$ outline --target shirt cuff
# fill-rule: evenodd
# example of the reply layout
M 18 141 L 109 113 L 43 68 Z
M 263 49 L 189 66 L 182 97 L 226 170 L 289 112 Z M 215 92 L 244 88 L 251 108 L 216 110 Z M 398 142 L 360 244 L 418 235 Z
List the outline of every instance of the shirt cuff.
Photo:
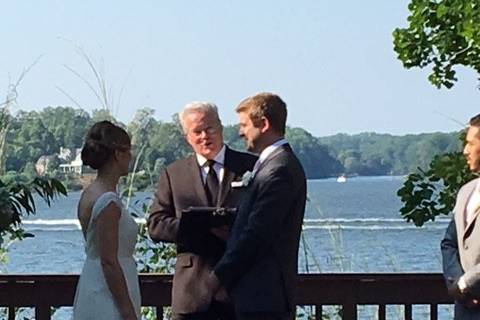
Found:
M 459 289 L 462 293 L 466 291 L 467 285 L 465 281 L 464 276 L 461 276 L 458 281 L 457 284 Z

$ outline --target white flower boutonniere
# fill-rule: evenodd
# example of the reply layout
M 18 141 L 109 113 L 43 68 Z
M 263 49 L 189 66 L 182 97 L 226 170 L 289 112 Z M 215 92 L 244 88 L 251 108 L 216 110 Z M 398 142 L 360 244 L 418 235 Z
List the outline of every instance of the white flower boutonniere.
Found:
M 233 188 L 242 187 L 247 187 L 253 179 L 255 175 L 255 172 L 250 171 L 246 171 L 243 175 L 241 181 L 234 181 L 231 183 L 231 187 Z

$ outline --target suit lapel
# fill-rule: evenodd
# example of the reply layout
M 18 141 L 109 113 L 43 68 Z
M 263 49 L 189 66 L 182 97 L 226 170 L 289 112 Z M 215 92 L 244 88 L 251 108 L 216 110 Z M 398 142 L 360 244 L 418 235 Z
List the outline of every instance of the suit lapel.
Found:
M 463 237 L 464 241 L 468 234 L 469 229 L 473 226 L 477 216 L 479 213 L 479 208 L 475 211 L 474 215 L 467 226 L 465 226 L 465 218 L 467 205 L 475 189 L 476 185 L 477 184 L 472 184 L 472 188 L 468 190 L 465 190 L 465 195 L 462 200 L 460 204 L 459 211 L 459 217 L 461 221 L 461 225 L 466 227 L 464 228 Z
M 203 204 L 203 205 L 207 206 L 208 202 L 204 185 L 202 178 L 202 174 L 196 158 L 193 154 L 188 160 L 188 165 L 193 182 L 193 187 L 197 195 L 198 199 L 200 199 Z
M 220 187 L 218 203 L 219 206 L 223 206 L 223 204 L 231 188 L 231 184 L 235 177 L 235 172 L 234 170 L 236 166 L 235 158 L 231 156 L 232 154 L 231 150 L 227 147 L 225 151 L 224 167 L 224 173 L 222 181 Z
M 480 212 L 480 207 L 476 207 L 478 208 L 474 211 L 473 216 L 470 220 L 469 224 L 467 225 L 465 229 L 464 238 L 466 238 L 468 233 L 475 223 L 476 220 Z
M 288 143 L 280 146 L 276 149 L 261 163 L 256 172 L 259 172 L 262 168 L 266 166 L 266 164 L 274 158 L 276 158 L 274 157 L 282 152 L 291 152 L 291 148 L 289 144 Z

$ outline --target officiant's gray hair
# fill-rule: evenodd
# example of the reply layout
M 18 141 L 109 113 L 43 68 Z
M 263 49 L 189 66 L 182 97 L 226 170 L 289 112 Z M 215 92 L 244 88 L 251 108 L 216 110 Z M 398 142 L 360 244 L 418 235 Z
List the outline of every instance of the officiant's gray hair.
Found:
M 188 128 L 186 128 L 185 119 L 187 115 L 198 112 L 206 114 L 211 114 L 215 117 L 218 122 L 218 126 L 222 126 L 222 124 L 218 114 L 218 109 L 215 104 L 210 102 L 194 101 L 195 102 L 188 103 L 179 114 L 179 119 L 182 129 L 185 134 L 188 133 Z

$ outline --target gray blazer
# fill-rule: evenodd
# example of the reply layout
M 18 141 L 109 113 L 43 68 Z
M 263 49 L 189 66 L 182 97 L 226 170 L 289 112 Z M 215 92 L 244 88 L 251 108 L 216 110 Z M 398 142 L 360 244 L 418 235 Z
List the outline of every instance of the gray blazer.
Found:
M 207 199 L 199 165 L 194 154 L 184 159 L 179 160 L 169 165 L 161 173 L 159 182 L 150 211 L 150 215 L 147 222 L 149 234 L 153 241 L 173 242 L 177 244 L 177 257 L 173 281 L 172 308 L 174 313 L 192 313 L 204 311 L 209 308 L 208 297 L 212 294 L 204 284 L 203 277 L 207 277 L 212 268 L 225 249 L 225 243 L 212 234 L 208 234 L 203 238 L 204 246 L 211 254 L 200 255 L 190 252 L 177 243 L 177 238 L 182 210 L 192 206 L 208 206 Z M 240 180 L 245 172 L 252 169 L 257 157 L 250 154 L 235 151 L 227 148 L 225 153 L 224 176 L 220 187 L 219 206 L 232 207 L 237 207 L 244 191 L 240 188 L 231 188 L 231 182 Z
M 467 285 L 468 291 L 480 298 L 480 217 L 479 219 L 480 210 L 476 211 L 469 224 L 465 225 L 465 219 L 466 207 L 471 196 L 480 178 L 477 178 L 462 186 L 458 193 L 455 206 L 453 211 L 454 215 L 448 227 L 441 245 L 444 278 L 448 288 L 456 286 L 460 277 L 465 274 L 464 278 Z M 480 319 L 480 311 L 475 311 L 464 308 L 461 304 L 456 303 L 455 310 L 455 319 Z
M 300 236 L 304 214 L 306 198 L 306 179 L 304 171 L 299 161 L 293 153 L 289 145 L 283 145 L 273 152 L 261 165 L 249 186 L 240 207 L 228 241 L 225 254 L 215 267 L 214 271 L 220 281 L 227 289 L 232 297 L 236 312 L 266 312 L 292 314 L 295 309 L 295 288 L 297 273 L 297 262 Z

